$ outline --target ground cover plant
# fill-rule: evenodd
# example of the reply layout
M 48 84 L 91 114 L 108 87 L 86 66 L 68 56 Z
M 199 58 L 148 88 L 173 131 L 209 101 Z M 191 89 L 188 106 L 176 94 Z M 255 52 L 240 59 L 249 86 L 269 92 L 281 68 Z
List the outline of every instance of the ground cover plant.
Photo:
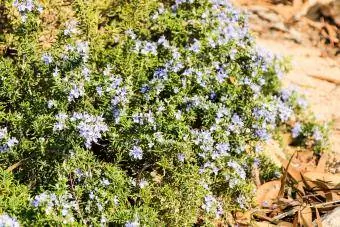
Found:
M 294 91 L 281 89 L 280 80 L 286 70 L 286 62 L 257 47 L 248 30 L 247 19 L 227 2 L 222 0 L 130 1 L 99 0 L 49 1 L 16 0 L 5 2 L 1 19 L 5 24 L 0 31 L 0 139 L 1 143 L 0 154 L 0 226 L 34 226 L 57 225 L 80 226 L 88 225 L 155 226 L 173 226 L 212 225 L 216 219 L 226 223 L 226 213 L 252 207 L 255 188 L 250 177 L 252 165 L 261 165 L 260 159 L 261 145 L 272 138 L 278 127 L 291 131 L 297 144 L 312 140 L 317 153 L 324 147 L 326 129 L 301 114 L 306 104 Z M 264 175 L 271 174 L 269 169 Z

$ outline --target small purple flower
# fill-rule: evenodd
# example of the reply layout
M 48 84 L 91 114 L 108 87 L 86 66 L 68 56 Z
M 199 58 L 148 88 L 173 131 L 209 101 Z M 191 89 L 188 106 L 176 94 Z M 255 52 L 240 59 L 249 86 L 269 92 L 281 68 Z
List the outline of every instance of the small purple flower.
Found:
M 139 187 L 142 189 L 145 187 L 149 184 L 148 181 L 144 180 L 146 179 L 141 179 L 139 183 Z
M 217 73 L 217 79 L 219 83 L 225 82 L 224 81 L 228 76 L 223 70 L 219 70 Z
M 295 138 L 297 138 L 300 134 L 302 130 L 302 125 L 300 123 L 296 123 L 293 128 L 291 132 L 292 133 L 292 137 Z
M 108 180 L 104 178 L 103 177 L 102 184 L 105 186 L 111 185 L 110 184 L 109 180 Z
M 255 158 L 254 161 L 254 165 L 257 167 L 259 167 L 260 163 L 261 163 L 260 160 L 261 159 Z
M 323 139 L 323 136 L 320 130 L 318 129 L 314 129 L 313 132 L 313 137 L 315 141 L 319 141 Z
M 299 98 L 297 101 L 297 103 L 300 107 L 304 109 L 308 106 L 308 102 L 304 99 L 303 98 Z
M 47 65 L 51 64 L 53 61 L 53 59 L 51 55 L 47 53 L 44 53 L 42 56 L 42 61 Z
M 213 101 L 215 101 L 217 98 L 217 94 L 215 92 L 211 92 L 209 95 L 209 99 Z
M 68 101 L 73 101 L 73 100 L 78 98 L 82 96 L 84 96 L 85 92 L 83 85 L 84 84 L 81 84 L 78 86 L 74 84 L 70 92 L 68 97 Z
M 141 93 L 143 94 L 147 93 L 150 89 L 151 88 L 147 85 L 143 85 L 140 90 Z
M 57 104 L 55 102 L 54 100 L 49 100 L 47 104 L 48 108 L 50 109 Z
M 203 203 L 202 207 L 206 212 L 210 212 L 213 207 L 213 206 L 216 202 L 216 199 L 211 195 L 207 195 L 206 197 L 205 195 L 204 201 L 204 205 Z
M 103 94 L 103 91 L 101 86 L 97 86 L 99 87 L 96 87 L 97 94 L 100 96 L 104 95 Z
M 139 224 L 138 218 L 137 220 L 127 222 L 125 225 L 125 227 L 139 227 L 140 226 L 140 222 Z
M 265 128 L 257 128 L 255 132 L 256 136 L 262 140 L 267 141 L 271 138 L 271 136 Z
M 292 94 L 292 90 L 288 89 L 283 89 L 281 92 L 281 97 L 283 101 L 287 101 L 291 96 Z
M 165 69 L 161 68 L 157 69 L 154 73 L 154 75 L 153 75 L 155 79 L 167 79 L 168 75 L 167 77 L 167 71 Z
M 68 210 L 65 208 L 63 208 L 62 211 L 62 216 L 66 216 L 68 214 Z
M 200 45 L 201 47 L 200 42 L 196 39 L 195 39 L 193 44 L 189 47 L 189 50 L 195 52 L 193 53 L 198 53 L 200 50 Z
M 52 77 L 57 77 L 58 76 L 60 71 L 59 71 L 58 67 L 55 67 L 55 68 L 52 75 L 54 76 Z
M 7 146 L 10 148 L 16 145 L 16 143 L 17 145 L 19 141 L 14 137 L 11 137 L 7 142 Z
M 7 128 L 6 127 L 4 128 L 0 128 L 0 139 L 3 139 L 7 134 Z
M 177 157 L 180 162 L 184 162 L 185 160 L 185 155 L 183 153 L 179 153 L 177 156 Z
M 134 33 L 132 29 L 129 29 L 125 31 L 125 34 L 130 37 L 130 38 L 134 40 L 135 39 L 137 38 L 136 34 Z
M 230 167 L 234 169 L 236 173 L 240 176 L 241 179 L 245 180 L 246 178 L 246 174 L 245 170 L 236 162 L 234 161 L 230 161 L 226 164 Z
M 4 213 L 0 215 L 0 226 L 3 227 L 19 227 L 20 225 L 18 221 L 13 217 L 11 217 L 5 213 Z
M 71 36 L 73 34 L 77 34 L 78 32 L 77 28 L 78 22 L 74 20 L 69 20 L 71 21 L 66 22 L 66 27 L 64 31 L 64 35 L 67 36 Z
M 141 160 L 143 156 L 143 149 L 142 151 L 141 147 L 137 146 L 132 146 L 134 147 L 130 150 L 129 154 L 132 158 Z
M 56 122 L 54 125 L 53 131 L 61 131 L 62 130 L 66 127 L 64 123 L 62 122 Z
M 91 72 L 90 69 L 85 66 L 82 68 L 82 73 L 86 81 L 89 81 L 90 80 L 90 76 Z

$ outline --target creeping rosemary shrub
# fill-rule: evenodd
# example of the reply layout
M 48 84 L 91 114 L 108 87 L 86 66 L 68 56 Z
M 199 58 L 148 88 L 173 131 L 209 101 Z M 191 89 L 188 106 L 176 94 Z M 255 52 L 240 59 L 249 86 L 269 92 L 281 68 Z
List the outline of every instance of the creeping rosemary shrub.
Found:
M 0 27 L 0 170 L 1 175 L 0 198 L 0 226 L 90 225 L 161 226 L 191 226 L 196 223 L 210 225 L 217 218 L 223 221 L 226 213 L 251 207 L 254 188 L 250 178 L 252 165 L 258 164 L 262 144 L 270 139 L 275 129 L 291 119 L 304 103 L 296 101 L 292 92 L 281 90 L 280 80 L 285 71 L 284 61 L 257 47 L 248 30 L 246 18 L 224 0 L 128 1 L 100 0 L 50 1 L 16 0 L 7 2 L 1 15 L 5 25 Z M 307 127 L 318 142 L 323 140 L 324 130 L 313 125 Z M 297 123 L 292 130 L 294 138 L 302 138 L 303 127 Z

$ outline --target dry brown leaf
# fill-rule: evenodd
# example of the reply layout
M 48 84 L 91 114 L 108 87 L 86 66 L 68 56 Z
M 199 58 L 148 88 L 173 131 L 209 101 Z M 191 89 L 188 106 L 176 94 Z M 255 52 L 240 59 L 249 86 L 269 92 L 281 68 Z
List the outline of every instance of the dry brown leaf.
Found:
M 281 181 L 279 180 L 274 180 L 276 181 L 271 181 L 264 184 L 260 186 L 257 190 L 256 195 L 256 199 L 257 203 L 261 206 L 265 203 L 264 202 L 268 204 L 269 205 L 271 205 L 273 200 L 276 200 L 281 186 Z
M 329 25 L 331 24 L 325 23 L 325 27 L 328 33 L 328 37 L 330 41 L 332 44 L 340 42 L 339 41 L 339 39 L 337 37 L 337 28 L 334 26 Z
M 11 172 L 15 169 L 19 167 L 20 165 L 21 167 L 21 165 L 23 161 L 23 160 L 20 161 L 10 166 L 6 169 L 6 171 Z
M 322 223 L 321 218 L 319 213 L 318 208 L 314 209 L 316 210 L 316 221 L 317 227 L 322 227 Z
M 313 160 L 314 154 L 312 150 L 303 150 L 305 151 L 301 151 L 297 152 L 296 158 L 300 161 L 304 163 L 309 163 Z
M 235 85 L 236 83 L 236 78 L 234 76 L 230 76 L 229 79 L 231 83 Z
M 286 167 L 285 166 L 285 170 L 280 180 L 281 183 L 280 188 L 278 195 L 278 199 L 282 198 L 284 195 L 284 189 L 286 182 L 288 171 L 287 171 L 292 160 L 294 156 L 293 154 L 289 161 Z
M 297 227 L 299 224 L 299 220 L 300 214 L 298 213 L 300 212 L 296 213 L 293 221 L 293 227 Z
M 340 182 L 340 174 L 322 173 L 314 171 L 309 172 L 303 173 L 304 178 L 311 181 L 320 181 L 324 182 L 331 188 L 339 184 Z
M 256 227 L 274 227 L 277 225 L 274 225 L 269 222 L 255 222 L 253 226 Z
M 316 193 L 315 197 L 316 195 L 322 197 L 322 198 L 326 198 L 326 193 L 325 195 L 324 191 L 316 190 L 314 190 L 319 188 L 317 184 L 315 182 L 308 180 L 303 177 L 303 181 L 305 185 L 305 187 L 309 190 L 314 192 L 315 193 Z
M 252 213 L 253 212 L 248 211 L 246 212 L 236 212 L 236 221 L 238 224 L 245 225 L 249 226 L 251 221 Z
M 327 184 L 327 183 L 320 181 L 316 181 L 314 182 L 322 191 L 323 189 L 327 202 L 334 201 L 339 199 L 339 197 L 336 193 L 336 192 L 332 190 L 332 187 L 329 187 Z
M 323 153 L 320 158 L 318 162 L 317 166 L 315 170 L 317 172 L 324 173 L 326 168 L 327 161 L 329 160 L 329 155 L 327 153 Z
M 289 166 L 289 161 L 285 159 L 280 158 L 280 162 L 281 161 L 283 167 L 287 169 L 288 174 L 297 182 L 301 182 L 302 180 L 300 173 L 297 169 L 290 165 Z
M 293 224 L 288 222 L 283 221 L 277 224 L 279 225 L 276 226 L 283 227 L 293 227 Z
M 299 190 L 299 192 L 303 195 L 305 194 L 303 186 L 304 186 L 303 181 L 301 176 L 301 172 L 297 170 L 297 169 L 290 165 L 287 164 L 289 164 L 289 161 L 285 160 L 287 159 L 279 158 L 281 162 L 283 167 L 287 169 L 288 174 L 292 177 L 297 184 L 295 187 Z M 288 165 L 288 168 L 287 167 Z
M 308 206 L 307 206 L 303 208 L 300 213 L 301 217 L 301 224 L 306 227 L 310 227 L 313 226 L 312 223 L 312 211 L 310 207 Z

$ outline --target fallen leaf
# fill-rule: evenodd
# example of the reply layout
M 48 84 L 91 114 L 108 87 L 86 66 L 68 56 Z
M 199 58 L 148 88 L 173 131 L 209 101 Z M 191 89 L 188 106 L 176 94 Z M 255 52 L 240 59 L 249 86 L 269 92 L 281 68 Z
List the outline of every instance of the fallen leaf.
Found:
M 325 23 L 325 27 L 328 33 L 328 37 L 330 41 L 332 44 L 340 42 L 339 41 L 339 39 L 337 39 L 337 31 L 336 33 L 337 28 L 334 26 L 329 25 L 331 24 Z
M 236 222 L 239 224 L 244 225 L 248 225 L 246 226 L 250 225 L 251 219 L 252 216 L 250 211 L 246 211 L 248 212 L 236 212 Z
M 280 180 L 281 183 L 280 188 L 278 195 L 278 199 L 282 198 L 284 195 L 284 189 L 286 182 L 288 170 L 289 165 L 290 165 L 292 160 L 294 156 L 293 154 L 289 161 L 282 176 Z
M 293 221 L 293 226 L 296 227 L 297 227 L 299 223 L 299 219 L 300 215 L 299 213 L 296 213 Z
M 23 160 L 20 161 L 10 166 L 6 169 L 6 171 L 11 172 L 15 169 L 19 167 L 20 165 L 21 167 L 21 165 L 23 161 Z
M 288 222 L 283 221 L 277 224 L 279 225 L 276 226 L 283 227 L 293 227 L 293 224 Z
M 324 182 L 329 186 L 330 186 L 329 188 L 333 187 L 340 183 L 340 174 L 322 173 L 314 171 L 310 171 L 310 172 L 303 173 L 304 178 L 311 181 L 320 181 Z
M 236 78 L 234 76 L 230 76 L 229 79 L 231 83 L 235 85 L 236 83 Z
M 316 212 L 316 221 L 317 227 L 322 227 L 322 223 L 321 218 L 319 212 L 317 208 L 315 208 Z
M 329 155 L 327 153 L 323 153 L 320 158 L 318 162 L 317 166 L 315 170 L 317 172 L 324 173 L 326 168 L 326 164 L 329 159 Z
M 289 161 L 280 157 L 279 158 L 281 162 L 283 167 L 287 169 L 288 174 L 292 177 L 297 184 L 295 187 L 299 190 L 299 191 L 303 196 L 305 193 L 303 187 L 304 186 L 303 181 L 301 176 L 301 172 L 297 170 L 297 169 L 290 165 L 289 166 Z
M 256 195 L 256 199 L 257 203 L 261 206 L 266 205 L 270 206 L 272 204 L 273 200 L 276 200 L 281 186 L 281 181 L 279 180 L 274 180 L 276 181 L 271 181 L 264 184 L 260 186 L 257 190 Z
M 255 222 L 254 225 L 254 227 L 274 227 L 277 225 L 274 225 L 269 222 Z
M 308 206 L 307 206 L 303 208 L 300 213 L 301 217 L 301 224 L 303 224 L 303 226 L 309 227 L 313 226 L 312 223 L 312 211 L 310 207 Z

